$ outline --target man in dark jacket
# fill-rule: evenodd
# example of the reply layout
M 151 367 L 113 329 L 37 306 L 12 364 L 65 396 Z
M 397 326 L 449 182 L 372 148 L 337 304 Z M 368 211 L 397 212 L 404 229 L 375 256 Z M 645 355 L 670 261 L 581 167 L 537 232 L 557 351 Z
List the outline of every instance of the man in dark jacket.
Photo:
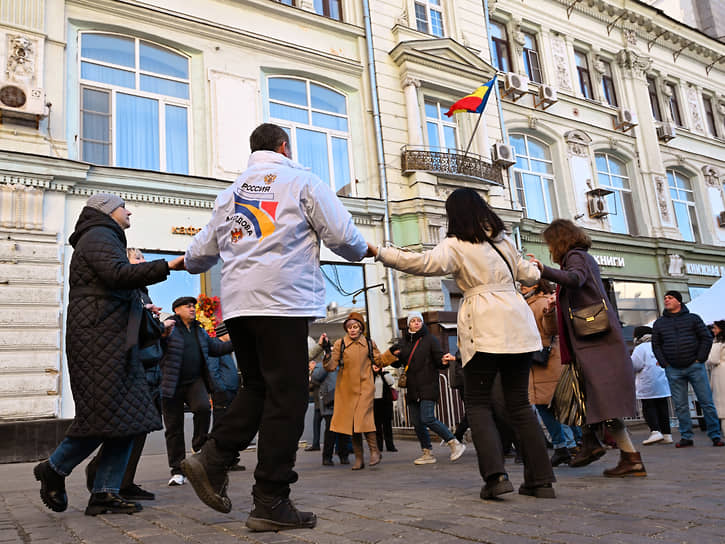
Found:
M 209 374 L 208 361 L 209 356 L 220 356 L 231 353 L 233 349 L 232 342 L 224 342 L 210 337 L 196 319 L 196 298 L 189 296 L 176 298 L 171 307 L 175 314 L 176 326 L 165 342 L 164 355 L 160 363 L 162 373 L 161 388 L 162 404 L 167 452 L 171 475 L 168 486 L 184 485 L 185 481 L 180 465 L 185 456 L 184 427 L 184 404 L 188 405 L 193 414 L 192 450 L 199 451 L 206 440 L 211 420 L 211 408 L 208 395 L 215 392 L 214 383 Z
M 95 515 L 103 513 L 133 513 L 142 509 L 139 504 L 124 499 L 118 495 L 135 436 L 162 428 L 160 417 L 153 404 L 143 368 L 138 356 L 138 339 L 143 306 L 136 289 L 165 280 L 169 272 L 169 263 L 163 260 L 131 265 L 127 257 L 125 229 L 129 228 L 131 211 L 126 210 L 124 201 L 118 195 L 99 193 L 89 198 L 79 217 L 69 241 L 74 248 L 69 271 L 69 299 L 66 330 L 66 351 L 71 386 L 75 403 L 75 417 L 64 439 L 47 461 L 38 464 L 34 469 L 35 478 L 41 482 L 41 499 L 52 511 L 61 512 L 68 508 L 64 480 L 77 465 L 103 443 L 86 515 Z
M 665 309 L 662 316 L 654 324 L 652 338 L 652 348 L 660 366 L 664 367 L 670 386 L 672 398 L 679 423 L 681 439 L 676 445 L 677 448 L 690 447 L 694 445 L 688 397 L 688 382 L 692 387 L 704 413 L 708 436 L 716 447 L 725 446 L 721 438 L 718 415 L 714 405 L 705 365 L 713 340 L 712 335 L 699 316 L 690 312 L 682 301 L 681 292 L 670 290 L 664 296 Z

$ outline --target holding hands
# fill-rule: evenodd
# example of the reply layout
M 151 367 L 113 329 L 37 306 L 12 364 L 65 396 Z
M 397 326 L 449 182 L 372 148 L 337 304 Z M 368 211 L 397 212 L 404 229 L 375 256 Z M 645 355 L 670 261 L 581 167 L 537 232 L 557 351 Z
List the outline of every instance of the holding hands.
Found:
M 455 356 L 449 353 L 447 353 L 442 356 L 442 364 L 447 366 L 449 363 L 455 360 Z

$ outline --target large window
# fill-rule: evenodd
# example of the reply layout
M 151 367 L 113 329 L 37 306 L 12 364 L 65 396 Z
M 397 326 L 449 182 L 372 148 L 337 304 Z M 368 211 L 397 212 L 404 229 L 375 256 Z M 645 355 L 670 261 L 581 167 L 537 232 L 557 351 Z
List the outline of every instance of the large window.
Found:
M 617 96 L 615 91 L 611 63 L 602 60 L 603 71 L 602 76 L 602 91 L 605 101 L 610 105 L 616 107 L 618 106 Z
M 616 158 L 606 153 L 597 153 L 595 156 L 599 186 L 614 191 L 607 196 L 607 207 L 610 212 L 608 216 L 612 232 L 627 234 L 636 234 L 635 216 L 630 183 L 624 163 Z M 612 213 L 616 210 L 616 214 Z
M 531 82 L 542 83 L 542 78 L 537 47 L 537 44 L 535 35 L 528 33 L 523 33 L 524 35 L 523 60 L 526 74 Z
M 293 155 L 295 160 L 308 167 L 335 190 L 340 195 L 352 194 L 352 181 L 348 110 L 346 96 L 328 87 L 303 79 L 271 77 L 268 80 L 269 118 L 286 129 L 290 135 Z
M 699 235 L 695 207 L 694 193 L 690 181 L 677 171 L 671 170 L 667 170 L 667 177 L 676 218 L 677 226 L 684 240 L 691 242 L 696 242 Z
M 188 58 L 158 45 L 139 39 L 110 34 L 82 33 L 80 40 L 80 81 L 81 85 L 80 154 L 82 160 L 96 164 L 153 170 L 185 174 L 189 174 L 190 99 Z
M 338 20 L 342 20 L 342 11 L 341 0 L 314 0 L 314 8 L 315 12 L 330 18 Z
M 457 147 L 456 130 L 456 124 L 447 119 L 443 114 L 448 108 L 442 108 L 438 102 L 425 101 L 426 125 L 428 140 L 428 145 L 433 148 L 443 148 L 443 150 L 455 150 Z
M 656 84 L 656 81 L 653 77 L 649 76 L 646 79 L 647 83 L 649 99 L 653 116 L 656 121 L 662 121 L 662 117 L 660 109 L 659 100 Z
M 575 60 L 581 94 L 586 98 L 593 99 L 591 82 L 587 55 L 584 51 L 574 50 Z
M 669 106 L 672 119 L 675 125 L 679 126 L 683 126 L 679 103 L 677 95 L 677 89 L 675 85 L 671 84 L 667 84 L 667 87 L 670 93 L 669 102 Z
M 493 46 L 492 57 L 492 61 L 497 70 L 503 72 L 511 72 L 511 65 L 509 53 L 509 46 L 507 33 L 505 25 L 498 22 L 492 21 L 490 24 L 491 38 Z
M 549 223 L 554 217 L 554 184 L 553 167 L 548 146 L 542 142 L 522 133 L 521 135 L 511 135 L 510 140 L 516 155 L 516 164 L 514 168 L 514 173 L 517 195 L 526 217 L 539 221 Z
M 614 281 L 613 286 L 618 310 L 618 314 L 624 328 L 625 327 L 634 327 L 647 324 L 659 317 L 659 314 L 655 292 L 654 285 L 649 283 Z
M 439 37 L 443 37 L 444 33 L 441 0 L 435 0 L 419 1 L 415 1 L 415 8 L 416 26 L 418 30 Z

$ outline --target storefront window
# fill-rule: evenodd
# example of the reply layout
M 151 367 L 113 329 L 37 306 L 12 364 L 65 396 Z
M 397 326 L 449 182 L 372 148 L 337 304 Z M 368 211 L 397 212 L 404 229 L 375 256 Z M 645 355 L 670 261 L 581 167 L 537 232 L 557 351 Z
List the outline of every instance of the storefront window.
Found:
M 659 316 L 659 312 L 655 292 L 654 284 L 649 283 L 614 281 L 613 284 L 619 317 L 623 327 L 635 327 L 640 325 L 644 325 L 654 320 Z
M 182 296 L 190 296 L 197 297 L 201 291 L 201 275 L 192 275 L 185 271 L 172 271 L 165 281 L 148 286 L 149 295 L 154 304 L 162 308 L 162 313 L 172 314 L 172 304 L 174 300 Z M 178 254 L 143 251 L 143 253 L 147 262 L 160 259 L 170 260 L 179 256 Z
M 317 320 L 310 325 L 310 336 L 317 339 L 324 331 L 331 341 L 341 338 L 344 334 L 343 324 L 347 316 L 354 311 L 360 313 L 365 319 L 368 326 L 368 320 L 365 291 L 362 291 L 366 284 L 363 265 L 352 264 L 332 263 L 321 263 L 321 269 L 325 283 L 326 293 L 325 301 L 328 315 Z M 366 334 L 370 334 L 366 326 Z

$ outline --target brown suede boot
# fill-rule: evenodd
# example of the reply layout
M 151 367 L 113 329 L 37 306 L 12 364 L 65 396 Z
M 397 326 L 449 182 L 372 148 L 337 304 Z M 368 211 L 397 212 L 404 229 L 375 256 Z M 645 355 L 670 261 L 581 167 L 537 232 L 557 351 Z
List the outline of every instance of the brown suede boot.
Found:
M 378 464 L 381 460 L 382 457 L 377 445 L 376 433 L 374 431 L 365 433 L 365 437 L 369 447 L 370 451 L 370 455 L 369 466 L 373 466 Z
M 352 470 L 359 470 L 364 468 L 364 459 L 363 452 L 362 435 L 359 433 L 354 433 L 352 436 L 352 442 L 353 452 L 355 457 L 355 461 L 352 467 L 351 466 Z
M 628 452 L 620 451 L 620 459 L 616 467 L 604 470 L 603 475 L 607 477 L 643 477 L 647 476 L 646 470 L 639 452 Z

